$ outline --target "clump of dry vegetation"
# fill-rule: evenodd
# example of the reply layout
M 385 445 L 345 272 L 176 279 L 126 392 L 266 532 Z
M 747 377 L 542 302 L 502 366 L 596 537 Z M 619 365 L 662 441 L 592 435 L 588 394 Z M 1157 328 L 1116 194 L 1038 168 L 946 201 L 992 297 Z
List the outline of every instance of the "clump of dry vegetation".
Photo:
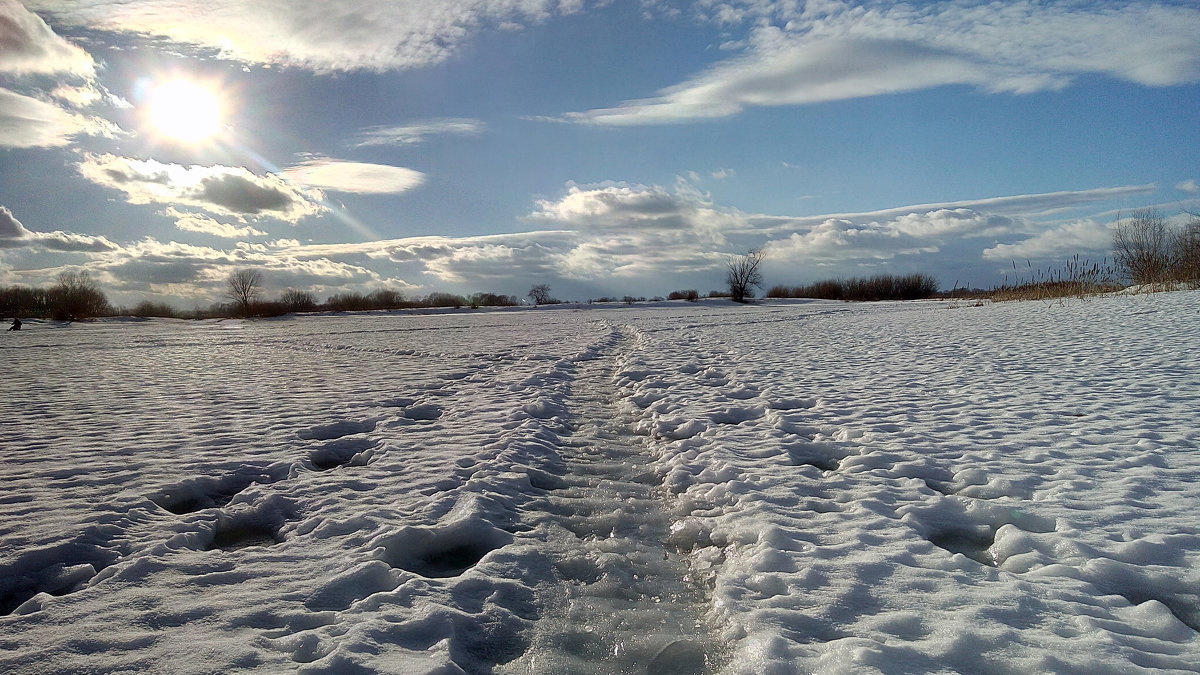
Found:
M 1014 280 L 1010 282 L 1007 274 L 1004 284 L 985 292 L 988 299 L 995 301 L 1047 300 L 1063 298 L 1086 299 L 1121 289 L 1122 285 L 1116 282 L 1115 267 L 1106 260 L 1096 263 L 1076 255 L 1059 268 L 1049 267 L 1044 270 L 1033 268 L 1026 260 L 1026 272 L 1022 274 L 1014 261 Z

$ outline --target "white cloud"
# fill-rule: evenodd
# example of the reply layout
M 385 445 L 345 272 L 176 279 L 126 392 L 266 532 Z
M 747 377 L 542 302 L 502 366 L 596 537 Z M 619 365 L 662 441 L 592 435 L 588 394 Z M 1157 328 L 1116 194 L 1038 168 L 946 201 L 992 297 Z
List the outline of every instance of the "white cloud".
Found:
M 796 261 L 820 265 L 850 261 L 874 261 L 889 260 L 899 256 L 908 256 L 924 253 L 934 253 L 940 250 L 940 241 L 933 237 L 922 237 L 904 233 L 895 222 L 879 222 L 857 223 L 848 219 L 830 218 L 801 233 L 795 232 L 785 239 L 768 241 L 766 249 L 773 260 Z
M 432 136 L 445 135 L 477 135 L 483 131 L 484 123 L 478 120 L 469 118 L 445 118 L 413 124 L 393 126 L 376 126 L 365 129 L 359 133 L 355 147 L 390 145 L 400 146 L 422 143 Z
M 31 234 L 13 214 L 7 207 L 0 206 L 0 248 L 13 248 L 25 245 Z
M 1025 2 L 981 5 L 953 2 L 922 6 L 880 4 L 867 7 L 833 5 L 816 14 L 797 13 L 791 3 L 739 3 L 751 14 L 783 23 L 754 28 L 745 54 L 718 63 L 693 78 L 660 91 L 656 97 L 629 101 L 618 106 L 566 114 L 560 119 L 579 123 L 609 125 L 641 125 L 727 117 L 753 106 L 799 105 L 918 90 L 947 85 L 971 85 L 990 92 L 1026 93 L 1064 88 L 1080 75 L 1099 74 L 1148 86 L 1169 86 L 1200 81 L 1200 12 L 1199 8 L 1156 5 L 1084 8 L 1074 3 Z
M 1013 244 L 998 244 L 982 251 L 983 259 L 1002 261 L 1044 258 L 1058 256 L 1067 256 L 1079 253 L 1107 251 L 1112 248 L 1112 229 L 1108 226 L 1086 219 L 1065 224 L 1042 232 Z
M 82 134 L 113 136 L 116 132 L 116 127 L 99 119 L 76 114 L 52 104 L 5 89 L 0 88 L 0 148 L 60 147 L 68 144 L 74 136 Z
M 422 184 L 426 178 L 423 173 L 408 168 L 386 165 L 339 160 L 325 157 L 316 157 L 285 169 L 281 174 L 287 179 L 302 185 L 335 191 L 365 194 L 395 194 L 410 190 Z
M 1194 194 L 1200 194 L 1200 182 L 1194 179 L 1188 179 L 1177 184 L 1175 189 Z
M 34 238 L 37 244 L 46 249 L 57 251 L 88 253 L 100 253 L 119 250 L 120 246 L 105 237 L 58 231 L 51 232 L 40 232 L 34 233 Z
M 8 208 L 0 206 L 0 248 L 38 247 L 49 250 L 67 252 L 97 253 L 118 250 L 119 246 L 102 236 L 95 236 L 58 231 L 48 232 L 30 231 L 16 218 Z
M 64 73 L 90 77 L 94 72 L 94 63 L 90 55 L 83 50 L 60 37 L 38 16 L 14 0 L 0 0 L 0 73 L 17 75 Z
M 78 166 L 80 173 L 94 183 L 124 192 L 128 202 L 135 204 L 163 203 L 203 208 L 211 212 L 243 219 L 247 217 L 271 217 L 291 223 L 326 211 L 319 202 L 323 197 L 319 191 L 297 189 L 276 175 L 259 176 L 243 168 L 223 166 L 186 166 L 117 156 L 109 154 L 87 154 Z
M 564 228 L 583 231 L 600 236 L 637 232 L 702 238 L 706 243 L 722 243 L 720 232 L 727 228 L 745 225 L 745 216 L 734 209 L 716 208 L 707 197 L 681 180 L 673 192 L 661 186 L 648 186 L 623 183 L 607 183 L 590 186 L 569 185 L 567 194 L 558 200 L 538 200 L 536 211 L 526 218 L 532 222 L 552 223 Z
M 252 236 L 266 236 L 267 233 L 249 226 L 240 227 L 218 221 L 208 215 L 180 211 L 174 207 L 168 207 L 162 214 L 174 219 L 178 230 L 202 233 L 229 239 L 239 239 Z
M 59 23 L 166 38 L 176 43 L 218 50 L 225 57 L 251 63 L 290 65 L 320 71 L 359 70 L 382 71 L 428 65 L 442 61 L 457 50 L 478 31 L 485 27 L 541 21 L 556 13 L 571 13 L 581 9 L 581 3 L 556 0 L 396 0 L 343 0 L 333 3 L 322 0 L 212 0 L 202 3 L 155 0 L 128 2 L 120 0 L 29 0 L 30 7 L 50 14 Z

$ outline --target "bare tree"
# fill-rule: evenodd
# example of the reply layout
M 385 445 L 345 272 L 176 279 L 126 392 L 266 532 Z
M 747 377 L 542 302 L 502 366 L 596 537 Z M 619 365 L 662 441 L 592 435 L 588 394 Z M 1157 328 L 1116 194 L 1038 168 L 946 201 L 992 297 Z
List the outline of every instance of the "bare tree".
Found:
M 55 318 L 69 320 L 105 315 L 109 308 L 108 300 L 96 281 L 85 271 L 62 271 L 57 277 L 57 283 L 50 290 L 49 295 L 52 314 Z
M 1174 238 L 1173 246 L 1176 258 L 1175 262 L 1176 276 L 1179 280 L 1194 283 L 1200 281 L 1200 214 L 1188 212 L 1193 218 L 1177 232 Z
M 1135 284 L 1148 284 L 1166 281 L 1171 270 L 1169 234 L 1164 216 L 1156 209 L 1139 209 L 1127 220 L 1118 220 L 1113 235 L 1114 258 L 1119 270 Z
M 251 269 L 241 269 L 230 273 L 227 279 L 228 288 L 224 294 L 236 304 L 240 314 L 249 315 L 251 305 L 260 295 L 264 277 L 260 271 Z
M 546 284 L 540 284 L 532 287 L 527 296 L 537 305 L 548 304 L 552 304 L 552 298 L 550 294 L 550 286 Z
M 759 270 L 759 266 L 765 257 L 765 252 L 761 249 L 754 249 L 743 255 L 732 256 L 727 260 L 726 267 L 727 271 L 726 278 L 731 299 L 737 302 L 745 302 L 749 299 L 754 297 L 753 287 L 763 288 L 763 276 Z
M 280 302 L 289 312 L 298 312 L 311 311 L 315 309 L 317 304 L 315 298 L 311 292 L 294 289 L 287 289 L 281 294 Z

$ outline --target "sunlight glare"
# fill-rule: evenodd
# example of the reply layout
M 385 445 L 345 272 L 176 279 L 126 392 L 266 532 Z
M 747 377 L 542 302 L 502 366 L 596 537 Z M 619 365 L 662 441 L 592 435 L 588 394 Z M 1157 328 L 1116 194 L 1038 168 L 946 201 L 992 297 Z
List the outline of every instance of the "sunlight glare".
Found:
M 155 127 L 163 134 L 185 142 L 194 142 L 205 139 L 218 131 L 220 127 L 221 115 L 220 103 L 212 91 L 191 81 L 183 80 L 175 80 L 159 86 L 154 92 L 151 99 L 150 116 Z

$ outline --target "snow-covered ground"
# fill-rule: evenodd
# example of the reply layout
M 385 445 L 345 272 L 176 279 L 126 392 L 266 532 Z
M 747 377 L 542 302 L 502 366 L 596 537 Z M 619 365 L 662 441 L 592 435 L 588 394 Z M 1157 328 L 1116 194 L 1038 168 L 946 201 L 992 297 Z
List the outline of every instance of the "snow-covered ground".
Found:
M 110 321 L 66 326 L 34 322 L 0 340 L 6 378 L 0 407 L 0 672 L 365 672 L 626 673 L 961 672 L 979 673 L 1187 671 L 1200 669 L 1200 292 L 954 308 L 943 302 L 860 305 L 790 302 L 743 307 L 679 303 L 657 307 L 368 316 L 319 316 L 250 322 Z

